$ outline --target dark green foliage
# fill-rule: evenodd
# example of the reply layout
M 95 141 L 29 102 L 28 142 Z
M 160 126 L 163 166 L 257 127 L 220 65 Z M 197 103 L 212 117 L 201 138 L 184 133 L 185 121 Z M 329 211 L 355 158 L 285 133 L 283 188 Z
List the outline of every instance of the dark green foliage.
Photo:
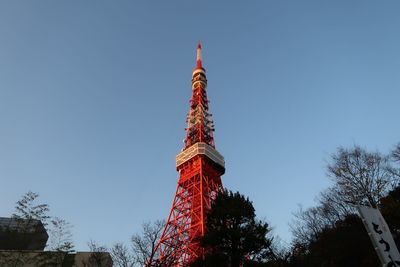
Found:
M 317 235 L 316 239 L 306 246 L 297 245 L 293 249 L 293 254 L 289 266 L 323 266 L 336 267 L 357 266 L 374 267 L 380 265 L 379 260 L 374 250 L 371 242 L 361 220 L 356 214 L 346 216 L 344 220 L 338 221 L 334 227 L 329 227 L 325 228 Z
M 382 215 L 385 219 L 387 222 L 394 239 L 396 243 L 397 247 L 400 247 L 400 186 L 397 187 L 388 193 L 390 194 L 385 197 L 381 199 L 381 207 L 380 207 Z
M 339 267 L 352 266 L 357 266 L 372 267 L 379 266 L 379 260 L 374 250 L 371 242 L 360 218 L 356 215 L 348 215 L 343 221 L 339 221 L 334 228 L 326 228 L 319 234 L 316 240 L 310 244 L 309 266 L 335 266 Z
M 245 266 L 257 266 L 250 263 L 261 262 L 271 256 L 271 241 L 266 236 L 269 231 L 267 223 L 256 220 L 254 207 L 249 199 L 238 193 L 234 193 L 230 191 L 225 191 L 217 196 L 213 203 L 210 211 L 207 215 L 206 226 L 206 233 L 200 242 L 207 252 L 204 259 L 199 259 L 191 266 L 228 266 L 234 267 L 243 265 Z

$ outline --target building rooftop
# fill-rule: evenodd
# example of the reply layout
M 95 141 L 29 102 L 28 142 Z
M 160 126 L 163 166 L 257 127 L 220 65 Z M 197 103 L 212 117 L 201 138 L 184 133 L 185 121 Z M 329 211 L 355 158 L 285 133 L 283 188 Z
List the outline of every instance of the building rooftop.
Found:
M 23 219 L 0 217 L 0 250 L 43 250 L 45 247 L 48 239 L 48 235 L 45 228 L 40 220 L 30 219 Z

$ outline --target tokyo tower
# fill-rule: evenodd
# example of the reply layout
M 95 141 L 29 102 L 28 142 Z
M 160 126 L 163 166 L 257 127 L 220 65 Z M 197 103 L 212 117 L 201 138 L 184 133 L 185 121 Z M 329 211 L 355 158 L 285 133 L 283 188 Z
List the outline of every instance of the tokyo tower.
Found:
M 192 97 L 190 101 L 190 110 L 187 116 L 186 138 L 184 140 L 184 147 L 181 153 L 176 156 L 176 167 L 179 174 L 179 178 L 176 191 L 170 212 L 163 231 L 156 248 L 157 259 L 148 263 L 148 266 L 186 266 L 191 262 L 203 255 L 203 250 L 199 244 L 199 239 L 205 234 L 205 221 L 207 212 L 210 208 L 211 202 L 216 196 L 219 191 L 223 190 L 221 178 L 225 171 L 224 157 L 215 149 L 213 134 L 214 126 L 209 109 L 209 102 L 206 91 L 207 85 L 206 72 L 202 65 L 201 46 L 199 41 L 197 49 L 197 56 L 196 65 L 192 74 Z

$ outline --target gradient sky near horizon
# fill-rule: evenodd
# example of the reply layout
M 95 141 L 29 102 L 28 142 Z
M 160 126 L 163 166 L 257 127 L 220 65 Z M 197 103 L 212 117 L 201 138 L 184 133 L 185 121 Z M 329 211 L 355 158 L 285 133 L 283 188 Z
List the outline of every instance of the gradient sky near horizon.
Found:
M 51 213 L 72 223 L 76 250 L 86 250 L 90 238 L 108 246 L 116 242 L 129 242 L 130 236 L 140 230 L 143 222 L 167 217 L 176 187 L 175 155 L 180 153 L 191 92 L 190 81 L 195 62 L 197 39 L 202 41 L 204 66 L 207 72 L 210 107 L 216 127 L 215 138 L 217 149 L 225 156 L 226 174 L 222 177 L 224 186 L 248 196 L 253 201 L 258 217 L 266 219 L 280 238 L 289 244 L 291 237 L 288 225 L 299 205 L 312 206 L 318 193 L 332 184 L 326 174 L 325 165 L 337 147 L 358 144 L 370 150 L 386 153 L 400 140 L 399 106 L 400 94 L 400 2 L 359 0 L 313 1 L 276 0 L 254 1 L 49 1 L 9 1 L 0 1 L 0 216 L 10 216 L 17 200 L 28 190 L 40 193 L 40 201 L 50 204 Z

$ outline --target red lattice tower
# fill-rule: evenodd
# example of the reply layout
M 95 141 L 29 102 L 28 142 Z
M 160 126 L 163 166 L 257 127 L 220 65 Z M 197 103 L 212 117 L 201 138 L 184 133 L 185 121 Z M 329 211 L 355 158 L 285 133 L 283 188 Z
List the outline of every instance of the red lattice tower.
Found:
M 207 82 L 205 70 L 202 66 L 201 48 L 200 41 L 197 48 L 197 58 L 196 67 L 193 71 L 192 78 L 192 97 L 190 101 L 190 110 L 187 116 L 186 136 L 182 152 L 176 156 L 176 167 L 179 174 L 179 180 L 169 216 L 162 234 L 156 248 L 157 259 L 147 266 L 184 266 L 203 255 L 203 250 L 199 245 L 199 238 L 203 236 L 205 231 L 205 216 L 211 205 L 211 201 L 222 188 L 221 177 L 225 171 L 224 157 L 215 149 L 213 134 L 214 125 L 209 112 L 208 101 L 206 92 Z

